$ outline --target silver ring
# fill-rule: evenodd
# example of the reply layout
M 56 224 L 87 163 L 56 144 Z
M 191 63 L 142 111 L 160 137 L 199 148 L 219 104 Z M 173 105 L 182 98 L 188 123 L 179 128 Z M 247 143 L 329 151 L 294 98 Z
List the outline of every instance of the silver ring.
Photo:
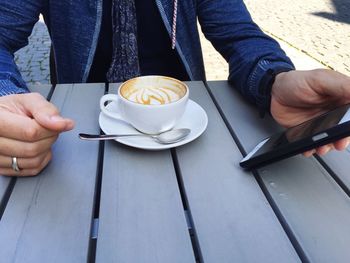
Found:
M 21 170 L 18 165 L 17 158 L 16 157 L 12 157 L 12 164 L 11 165 L 13 170 L 17 172 L 19 172 Z

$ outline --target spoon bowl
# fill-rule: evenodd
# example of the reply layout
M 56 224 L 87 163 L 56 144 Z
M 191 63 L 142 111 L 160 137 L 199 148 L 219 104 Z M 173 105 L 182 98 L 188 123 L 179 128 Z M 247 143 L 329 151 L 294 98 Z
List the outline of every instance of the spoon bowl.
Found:
M 151 138 L 158 143 L 163 144 L 170 144 L 178 142 L 184 139 L 190 134 L 191 130 L 186 128 L 183 128 L 179 129 L 174 129 L 157 134 L 152 135 L 148 134 L 141 133 L 131 134 L 115 134 L 103 135 L 91 134 L 79 133 L 79 138 L 83 140 L 112 140 L 117 139 L 123 137 L 138 137 L 140 136 L 147 137 Z

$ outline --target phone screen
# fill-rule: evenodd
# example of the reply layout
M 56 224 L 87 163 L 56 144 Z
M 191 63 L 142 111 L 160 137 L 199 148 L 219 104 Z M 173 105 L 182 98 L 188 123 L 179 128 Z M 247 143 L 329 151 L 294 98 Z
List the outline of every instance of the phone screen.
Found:
M 345 106 L 347 107 L 342 107 L 322 115 L 311 120 L 290 128 L 285 131 L 285 135 L 289 143 L 290 142 L 294 142 L 303 139 L 303 138 L 312 136 L 329 129 L 341 123 L 345 122 L 344 117 L 348 117 L 346 121 L 349 121 L 350 114 L 345 114 L 349 112 L 349 105 Z
M 282 159 L 331 142 L 350 135 L 350 104 L 347 104 L 310 120 L 293 127 L 289 128 L 282 132 L 276 134 L 264 140 L 260 143 L 240 162 L 241 166 L 249 168 L 272 162 L 272 161 Z

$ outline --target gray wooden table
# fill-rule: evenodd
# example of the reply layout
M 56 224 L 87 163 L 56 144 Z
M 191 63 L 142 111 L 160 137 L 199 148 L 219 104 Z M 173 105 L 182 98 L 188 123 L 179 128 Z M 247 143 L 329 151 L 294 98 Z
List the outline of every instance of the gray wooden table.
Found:
M 98 143 L 79 140 L 77 134 L 83 132 L 98 133 L 99 99 L 105 92 L 115 92 L 117 86 L 100 84 L 60 85 L 55 87 L 43 86 L 32 87 L 34 91 L 39 91 L 58 107 L 63 115 L 76 120 L 76 128 L 60 136 L 53 148 L 54 156 L 50 164 L 39 176 L 30 178 L 14 178 L 0 177 L 0 262 L 197 262 L 350 262 L 350 201 L 349 197 L 350 173 L 349 151 L 333 152 L 322 158 L 297 156 L 251 172 L 244 171 L 239 166 L 239 161 L 258 141 L 280 129 L 270 118 L 260 119 L 256 109 L 245 102 L 227 82 L 190 82 L 190 97 L 206 110 L 209 120 L 208 128 L 203 135 L 191 143 L 171 150 L 149 151 L 134 149 L 115 142 Z

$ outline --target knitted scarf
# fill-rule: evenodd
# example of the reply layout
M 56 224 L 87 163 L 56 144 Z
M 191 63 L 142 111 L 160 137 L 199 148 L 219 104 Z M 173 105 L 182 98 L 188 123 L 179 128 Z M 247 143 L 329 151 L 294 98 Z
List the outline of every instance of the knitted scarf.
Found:
M 112 10 L 113 48 L 112 61 L 109 69 L 107 73 L 107 80 L 110 82 L 122 82 L 140 75 L 140 69 L 138 57 L 137 34 L 137 24 L 136 15 L 135 0 L 112 0 Z M 177 1 L 179 0 L 174 0 L 173 24 L 172 27 L 172 49 L 175 49 L 176 39 Z
M 107 74 L 107 80 L 110 82 L 121 82 L 140 75 L 140 70 L 138 57 L 137 34 L 137 24 L 136 15 L 135 0 L 113 0 L 112 5 L 113 52 L 111 65 Z

